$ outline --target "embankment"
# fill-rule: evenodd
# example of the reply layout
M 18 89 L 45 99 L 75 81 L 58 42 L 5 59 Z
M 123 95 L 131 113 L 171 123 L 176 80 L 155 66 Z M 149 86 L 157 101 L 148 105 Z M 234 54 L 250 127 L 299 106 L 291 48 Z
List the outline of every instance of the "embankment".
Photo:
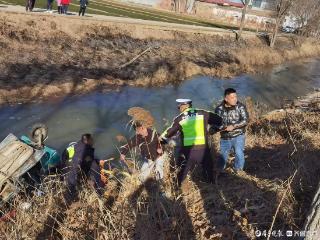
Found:
M 259 66 L 271 64 L 280 64 L 288 60 L 319 56 L 320 52 L 320 42 L 313 39 L 303 39 L 296 36 L 280 37 L 274 49 L 269 48 L 266 40 L 251 33 L 244 36 L 244 41 L 236 42 L 234 38 L 234 33 L 222 32 L 189 32 L 159 28 L 155 26 L 134 25 L 71 17 L 0 12 L 0 104 L 38 101 L 50 98 L 85 93 L 96 90 L 103 91 L 113 90 L 125 85 L 140 86 L 160 86 L 168 84 L 176 84 L 195 75 L 206 75 L 224 78 L 228 78 L 242 73 L 253 72 Z

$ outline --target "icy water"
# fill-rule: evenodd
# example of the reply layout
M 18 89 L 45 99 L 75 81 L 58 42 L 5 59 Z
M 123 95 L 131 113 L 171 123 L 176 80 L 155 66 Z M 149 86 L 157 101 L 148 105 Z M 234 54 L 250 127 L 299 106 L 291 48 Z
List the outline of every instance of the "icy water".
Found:
M 306 94 L 320 87 L 320 59 L 310 59 L 296 63 L 292 63 L 265 69 L 261 73 L 253 75 L 244 75 L 228 80 L 224 80 L 206 77 L 199 77 L 184 82 L 178 86 L 170 86 L 158 88 L 145 88 L 125 87 L 118 92 L 96 93 L 34 104 L 24 104 L 0 108 L 0 140 L 8 134 L 13 133 L 18 136 L 29 132 L 31 126 L 37 122 L 44 122 L 49 128 L 49 137 L 46 144 L 61 151 L 70 141 L 77 141 L 83 132 L 94 133 L 96 152 L 100 158 L 110 157 L 115 152 L 118 145 L 114 137 L 119 134 L 130 136 L 126 125 L 129 120 L 126 112 L 130 107 L 137 106 L 143 107 L 151 111 L 157 121 L 157 130 L 162 131 L 166 122 L 171 121 L 177 113 L 175 98 L 192 98 L 195 107 L 203 108 L 212 110 L 214 104 L 221 100 L 224 89 L 228 87 L 236 88 L 241 97 L 251 96 L 254 100 L 265 104 L 272 108 L 279 108 L 284 99 L 292 99 Z

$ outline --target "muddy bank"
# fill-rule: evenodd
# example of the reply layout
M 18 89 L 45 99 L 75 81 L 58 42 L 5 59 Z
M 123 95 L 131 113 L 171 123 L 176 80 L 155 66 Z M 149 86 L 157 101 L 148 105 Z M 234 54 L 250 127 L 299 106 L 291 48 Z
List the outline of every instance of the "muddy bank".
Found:
M 97 90 L 105 91 L 114 90 L 124 85 L 139 86 L 160 86 L 168 84 L 176 84 L 195 75 L 207 75 L 222 78 L 232 77 L 241 73 L 254 72 L 258 66 L 269 64 L 279 64 L 286 61 L 298 58 L 318 56 L 320 52 L 320 43 L 312 39 L 302 39 L 295 36 L 291 37 L 280 37 L 274 50 L 269 48 L 265 39 L 249 34 L 241 43 L 235 42 L 233 33 L 190 33 L 159 29 L 155 27 L 127 25 L 122 24 L 55 16 L 31 15 L 8 13 L 0 13 L 0 104 L 36 101 L 56 97 L 79 94 Z

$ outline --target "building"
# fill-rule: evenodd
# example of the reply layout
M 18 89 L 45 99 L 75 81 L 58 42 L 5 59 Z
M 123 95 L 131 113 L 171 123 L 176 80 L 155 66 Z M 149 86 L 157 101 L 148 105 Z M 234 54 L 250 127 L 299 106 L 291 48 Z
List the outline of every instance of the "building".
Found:
M 250 0 L 249 6 L 253 9 L 256 10 L 273 10 L 276 2 L 276 0 Z M 153 6 L 153 7 L 160 6 L 167 6 L 164 8 L 168 8 L 168 6 L 172 6 L 171 5 L 174 0 L 123 0 L 121 1 L 129 2 L 146 5 Z M 241 8 L 244 6 L 243 3 L 246 0 L 197 0 L 197 1 L 215 4 L 222 6 L 229 6 Z M 186 1 L 181 1 L 182 4 Z
M 198 1 L 209 3 L 211 3 L 223 6 L 230 6 L 242 8 L 243 6 L 243 4 L 241 0 L 200 0 Z
M 274 10 L 275 8 L 276 0 L 252 0 L 251 4 L 250 4 L 252 9 L 257 10 Z
M 135 3 L 140 4 L 152 6 L 156 6 L 161 3 L 161 0 L 123 0 L 121 1 Z
M 249 4 L 249 8 L 250 7 L 255 10 L 273 10 L 275 5 L 276 0 L 250 0 Z M 246 1 L 245 0 L 241 1 L 242 0 L 200 0 L 198 1 L 209 3 L 211 3 L 223 6 L 231 6 L 241 8 L 245 5 L 242 3 Z

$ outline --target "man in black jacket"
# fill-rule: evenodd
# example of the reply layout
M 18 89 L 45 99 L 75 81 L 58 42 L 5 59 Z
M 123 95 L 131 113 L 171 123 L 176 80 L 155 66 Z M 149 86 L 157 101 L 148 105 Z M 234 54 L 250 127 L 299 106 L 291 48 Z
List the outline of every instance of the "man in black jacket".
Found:
M 80 0 L 80 3 L 79 16 L 81 15 L 84 16 L 86 9 L 87 6 L 89 2 L 87 1 L 89 0 Z
M 220 132 L 221 136 L 220 145 L 221 160 L 219 166 L 223 170 L 226 166 L 230 150 L 233 148 L 236 156 L 234 168 L 236 172 L 242 171 L 244 166 L 245 160 L 244 156 L 245 138 L 245 129 L 249 118 L 246 106 L 238 101 L 237 98 L 236 90 L 232 88 L 225 89 L 224 97 L 224 101 L 215 109 L 215 113 L 217 113 L 223 120 L 224 130 Z
M 64 166 L 65 178 L 68 190 L 67 189 L 66 196 L 67 200 L 72 200 L 76 197 L 77 193 L 77 186 L 82 175 L 88 181 L 91 186 L 95 188 L 98 193 L 101 194 L 101 189 L 102 185 L 100 175 L 100 168 L 98 163 L 94 156 L 93 139 L 92 134 L 83 134 L 80 141 L 76 143 L 71 143 L 62 154 L 62 161 Z

